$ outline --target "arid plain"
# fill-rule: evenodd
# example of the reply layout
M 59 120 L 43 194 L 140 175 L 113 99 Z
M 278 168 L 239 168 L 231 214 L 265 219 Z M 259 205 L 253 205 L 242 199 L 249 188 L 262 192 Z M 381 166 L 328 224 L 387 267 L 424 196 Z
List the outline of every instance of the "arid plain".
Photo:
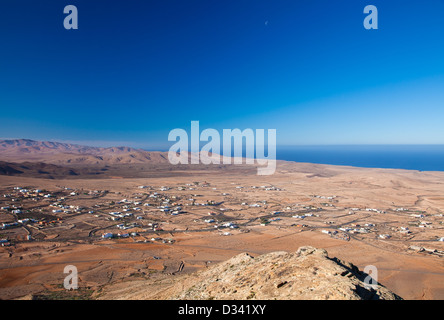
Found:
M 384 169 L 369 169 L 278 161 L 276 173 L 269 176 L 258 176 L 254 167 L 243 165 L 209 166 L 172 166 L 164 162 L 162 154 L 156 154 L 156 161 L 132 161 L 133 157 L 120 157 L 126 161 L 90 161 L 90 155 L 82 157 L 89 162 L 69 161 L 65 150 L 62 158 L 53 154 L 45 159 L 60 159 L 52 162 L 38 157 L 24 166 L 25 157 L 20 161 L 11 155 L 0 160 L 8 161 L 0 178 L 0 238 L 5 241 L 0 249 L 0 299 L 57 298 L 164 299 L 158 288 L 145 285 L 156 280 L 174 279 L 229 259 L 238 254 L 246 252 L 253 256 L 276 251 L 296 252 L 302 245 L 325 249 L 329 255 L 353 263 L 361 270 L 370 265 L 377 267 L 378 282 L 405 299 L 444 299 L 444 172 L 426 172 Z M 66 265 L 76 266 L 79 273 L 79 291 L 66 291 L 63 287 Z M 47 171 L 32 167 L 43 162 L 55 165 Z

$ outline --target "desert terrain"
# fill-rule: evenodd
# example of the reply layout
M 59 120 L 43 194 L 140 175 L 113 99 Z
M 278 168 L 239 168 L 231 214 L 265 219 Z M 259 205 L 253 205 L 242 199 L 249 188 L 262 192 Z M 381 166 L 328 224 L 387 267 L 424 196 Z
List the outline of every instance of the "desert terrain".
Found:
M 370 265 L 377 268 L 378 281 L 389 290 L 404 299 L 444 299 L 444 172 L 426 172 L 385 169 L 371 169 L 278 161 L 276 174 L 268 176 L 258 176 L 254 167 L 246 165 L 187 165 L 173 166 L 168 163 L 166 155 L 127 148 L 87 149 L 77 146 L 44 144 L 26 140 L 0 142 L 0 257 L 0 299 L 164 299 L 182 296 L 179 288 L 167 295 L 171 284 L 218 265 L 244 253 L 254 257 L 275 252 L 293 253 L 306 246 L 325 249 L 329 257 L 351 262 L 361 270 Z M 74 265 L 79 272 L 79 290 L 64 290 L 64 267 Z

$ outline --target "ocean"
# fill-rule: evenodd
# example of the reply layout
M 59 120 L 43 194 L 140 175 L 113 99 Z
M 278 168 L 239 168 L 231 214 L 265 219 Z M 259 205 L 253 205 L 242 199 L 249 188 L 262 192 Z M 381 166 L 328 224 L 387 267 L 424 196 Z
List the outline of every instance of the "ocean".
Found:
M 372 168 L 384 168 L 403 169 L 425 171 L 444 171 L 444 145 L 337 145 L 333 146 L 277 146 L 277 159 L 282 160 L 323 164 L 350 166 Z

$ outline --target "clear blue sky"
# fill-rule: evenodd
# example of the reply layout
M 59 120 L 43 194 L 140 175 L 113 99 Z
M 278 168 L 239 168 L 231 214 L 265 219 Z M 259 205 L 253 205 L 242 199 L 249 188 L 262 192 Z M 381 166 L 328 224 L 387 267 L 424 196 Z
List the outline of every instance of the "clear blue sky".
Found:
M 172 144 L 167 141 L 168 132 L 175 128 L 189 129 L 191 120 L 199 120 L 202 128 L 277 129 L 278 144 L 444 144 L 444 0 L 438 0 L 307 0 L 303 1 L 257 0 L 129 0 L 125 1 L 85 0 L 15 0 L 2 2 L 0 10 L 0 137 L 66 141 L 100 145 L 129 145 L 154 149 Z M 79 30 L 65 30 L 63 26 L 63 7 L 70 4 L 76 5 L 79 11 Z M 364 7 L 369 4 L 376 5 L 379 12 L 379 30 L 367 30 L 363 28 Z

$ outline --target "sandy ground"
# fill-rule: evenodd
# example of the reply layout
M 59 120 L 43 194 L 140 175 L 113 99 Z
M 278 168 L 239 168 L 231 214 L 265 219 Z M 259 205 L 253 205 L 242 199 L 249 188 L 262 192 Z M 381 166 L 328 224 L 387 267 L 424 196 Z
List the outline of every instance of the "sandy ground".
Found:
M 362 270 L 369 265 L 377 266 L 379 282 L 405 299 L 444 299 L 444 257 L 408 250 L 409 245 L 419 245 L 444 251 L 443 243 L 435 240 L 444 236 L 443 219 L 439 214 L 444 212 L 444 173 L 397 170 L 369 169 L 291 163 L 281 162 L 278 167 L 278 172 L 271 176 L 256 176 L 254 170 L 193 171 L 192 175 L 174 172 L 141 178 L 53 180 L 0 176 L 0 186 L 4 192 L 17 185 L 54 190 L 62 186 L 92 190 L 109 190 L 110 194 L 100 199 L 74 199 L 70 202 L 91 206 L 96 202 L 135 196 L 140 185 L 154 186 L 154 190 L 162 186 L 172 186 L 165 194 L 198 195 L 195 201 L 213 200 L 223 202 L 222 206 L 230 210 L 225 213 L 242 227 L 230 231 L 231 236 L 222 236 L 221 231 L 208 229 L 202 220 L 212 208 L 204 207 L 187 207 L 188 214 L 176 216 L 161 216 L 153 211 L 146 213 L 147 219 L 158 219 L 169 233 L 157 233 L 159 237 L 174 238 L 175 243 L 142 242 L 156 233 L 148 233 L 136 238 L 104 240 L 100 238 L 101 231 L 112 230 L 104 219 L 83 215 L 65 219 L 59 228 L 29 229 L 42 239 L 33 241 L 19 241 L 12 247 L 0 247 L 0 299 L 11 299 L 63 289 L 64 266 L 75 265 L 79 272 L 79 285 L 114 299 L 125 298 L 114 293 L 120 287 L 128 287 L 132 281 L 173 276 L 182 261 L 185 265 L 182 273 L 193 272 L 213 263 L 224 261 L 238 253 L 249 252 L 252 256 L 274 251 L 296 251 L 299 247 L 307 245 L 327 249 L 329 256 L 352 262 Z M 320 232 L 324 228 L 330 227 L 324 221 L 334 221 L 334 226 L 343 225 L 373 223 L 377 228 L 366 235 L 352 235 L 350 241 L 335 239 Z M 274 211 L 302 211 L 304 206 L 322 207 L 324 203 L 331 204 L 319 212 L 320 217 L 307 217 L 302 222 L 288 214 L 264 226 L 254 219 Z M 418 219 L 410 216 L 415 211 L 425 211 L 432 227 L 422 228 L 412 226 Z M 196 187 L 192 190 L 179 191 L 175 188 L 196 181 L 207 181 L 211 187 Z M 11 231 L 0 230 L 1 234 L 10 238 L 26 236 L 25 230 L 15 229 Z M 397 228 L 409 225 L 413 233 L 406 237 L 398 235 Z M 251 204 L 264 200 L 268 203 L 257 208 L 241 206 L 242 201 Z M 263 185 L 278 187 L 279 191 L 250 187 Z M 367 212 L 364 208 L 376 208 L 387 213 Z M 355 215 L 347 215 L 350 208 L 361 208 Z M 2 212 L 0 218 L 7 222 L 13 218 Z M 377 237 L 384 232 L 393 236 L 385 240 Z M 394 212 L 394 208 L 409 208 L 408 212 Z M 94 228 L 100 228 L 100 233 L 89 235 Z M 293 226 L 304 223 L 307 227 Z M 327 201 L 326 196 L 335 196 Z M 319 199 L 313 195 L 325 196 Z

